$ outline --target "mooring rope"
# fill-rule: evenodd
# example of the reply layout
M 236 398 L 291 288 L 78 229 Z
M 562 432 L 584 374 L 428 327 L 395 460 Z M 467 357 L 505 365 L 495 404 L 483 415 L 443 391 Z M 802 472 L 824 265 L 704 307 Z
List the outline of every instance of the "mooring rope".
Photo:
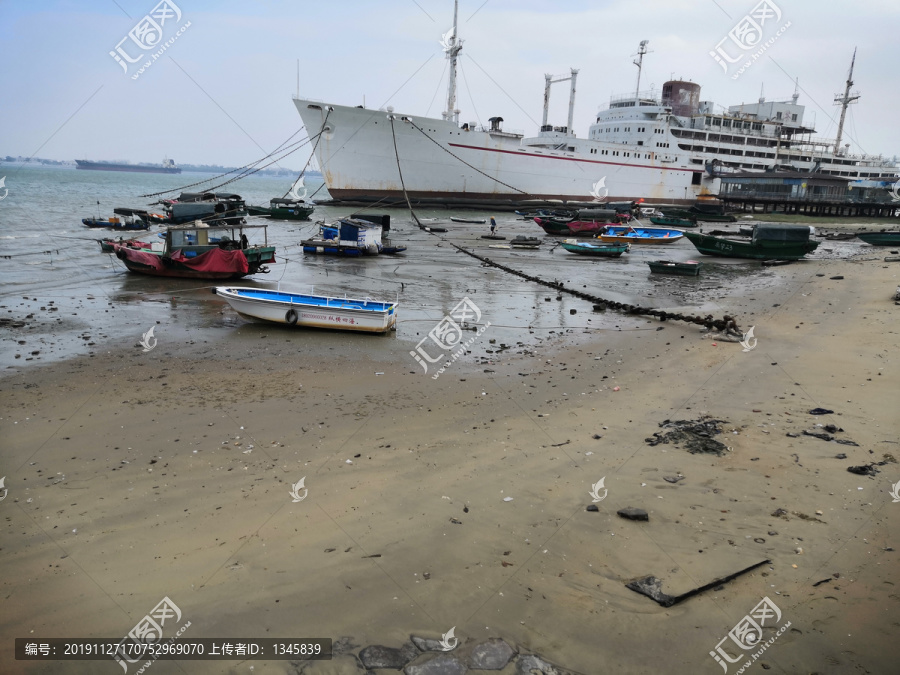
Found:
M 433 143 L 459 161 L 478 173 L 510 189 L 529 197 L 538 198 L 532 194 L 505 183 L 497 178 L 486 173 L 476 168 L 448 149 L 431 137 L 422 129 L 415 124 L 410 118 L 406 117 L 404 119 Z
M 420 229 L 425 229 L 425 228 L 416 215 L 412 207 L 405 185 L 401 168 L 394 125 L 394 115 L 390 114 L 388 115 L 391 125 L 392 135 L 396 161 L 402 189 L 409 210 L 412 217 Z
M 304 167 L 301 171 L 298 177 L 282 197 L 282 199 L 286 198 L 298 181 L 302 179 L 312 160 L 321 138 L 324 133 L 328 118 L 333 108 L 328 106 L 325 118 L 324 118 L 320 132 L 315 136 L 316 140 L 309 157 Z M 322 187 L 321 185 L 313 194 L 313 197 Z
M 451 246 L 491 267 L 496 268 L 519 277 L 550 288 L 573 295 L 578 298 L 592 302 L 595 309 L 600 310 L 610 308 L 630 314 L 657 316 L 661 321 L 674 320 L 688 322 L 725 332 L 737 336 L 744 336 L 734 318 L 729 315 L 724 315 L 722 319 L 715 319 L 711 314 L 703 317 L 659 310 L 610 300 L 572 289 L 566 288 L 561 282 L 555 281 L 551 282 L 508 267 L 476 253 L 454 243 L 448 241 Z
M 185 186 L 169 189 L 161 192 L 138 195 L 141 198 L 157 196 L 173 192 L 181 191 L 220 179 L 233 173 L 243 171 L 260 163 L 271 157 L 282 150 L 280 149 L 285 146 L 290 147 L 294 145 L 300 144 L 296 151 L 311 139 L 302 140 L 288 145 L 289 141 L 301 131 L 302 127 L 285 141 L 279 145 L 276 149 L 264 157 L 241 167 L 226 172 Z
M 250 171 L 246 171 L 242 174 L 225 182 L 215 186 L 208 188 L 208 190 L 215 190 L 231 183 L 242 179 L 252 175 L 274 164 L 276 164 L 288 156 L 299 150 L 306 144 L 312 140 L 312 138 L 310 138 L 305 141 L 299 142 L 299 146 L 264 165 L 258 167 Z M 268 156 L 271 157 L 274 153 L 273 153 Z M 296 145 L 296 143 L 291 145 Z

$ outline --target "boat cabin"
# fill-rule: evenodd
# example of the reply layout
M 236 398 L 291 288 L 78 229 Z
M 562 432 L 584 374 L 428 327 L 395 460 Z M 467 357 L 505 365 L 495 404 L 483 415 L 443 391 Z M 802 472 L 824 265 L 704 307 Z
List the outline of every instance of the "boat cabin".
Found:
M 159 203 L 163 205 L 171 222 L 178 224 L 193 221 L 199 218 L 210 220 L 222 220 L 230 224 L 238 224 L 242 218 L 248 215 L 244 199 L 239 195 L 232 193 L 190 193 L 184 192 L 174 199 L 161 200 Z
M 810 226 L 772 224 L 766 224 L 760 223 L 753 226 L 751 243 L 756 243 L 765 241 L 772 242 L 809 242 L 812 231 Z
M 284 198 L 272 198 L 269 205 L 273 208 L 298 208 L 296 207 L 306 208 L 312 206 L 312 204 L 304 199 Z
M 141 224 L 148 224 L 150 221 L 149 213 L 145 210 L 141 210 L 122 207 L 117 207 L 113 209 L 115 216 L 124 216 L 124 224 L 127 226 L 133 226 Z M 118 223 L 119 222 L 118 218 L 110 218 L 110 222 Z
M 190 224 L 169 226 L 166 232 L 166 252 L 173 252 L 180 249 L 185 257 L 192 258 L 214 248 L 226 250 L 244 250 L 257 247 L 267 247 L 267 224 L 237 224 L 233 225 L 221 224 L 210 225 L 201 221 L 196 221 Z M 254 240 L 251 245 L 251 236 Z M 262 242 L 258 241 L 261 236 Z

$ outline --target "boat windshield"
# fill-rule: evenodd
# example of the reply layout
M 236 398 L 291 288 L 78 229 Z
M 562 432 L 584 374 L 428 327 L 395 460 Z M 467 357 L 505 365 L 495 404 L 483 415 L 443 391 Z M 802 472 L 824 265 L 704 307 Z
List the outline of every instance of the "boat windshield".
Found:
M 180 229 L 170 231 L 171 241 L 172 248 L 180 248 L 188 246 L 205 246 L 214 245 L 234 239 L 231 228 L 200 228 L 196 229 Z

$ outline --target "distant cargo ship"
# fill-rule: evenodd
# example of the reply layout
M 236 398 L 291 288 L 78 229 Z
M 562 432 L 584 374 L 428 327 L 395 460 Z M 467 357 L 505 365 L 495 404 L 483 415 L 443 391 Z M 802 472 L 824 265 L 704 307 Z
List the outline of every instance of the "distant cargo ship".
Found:
M 95 162 L 84 160 L 75 160 L 77 165 L 77 169 L 128 172 L 180 174 L 183 170 L 175 165 L 174 160 L 168 159 L 164 159 L 161 165 L 118 164 L 107 162 Z

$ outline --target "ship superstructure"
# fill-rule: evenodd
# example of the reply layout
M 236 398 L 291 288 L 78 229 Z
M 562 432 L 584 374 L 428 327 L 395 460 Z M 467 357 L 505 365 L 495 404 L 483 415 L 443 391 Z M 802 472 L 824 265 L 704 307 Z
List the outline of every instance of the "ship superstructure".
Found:
M 797 92 L 788 101 L 768 101 L 761 95 L 756 103 L 722 107 L 701 99 L 701 85 L 681 79 L 665 82 L 660 92 L 640 91 L 640 75 L 647 44 L 644 40 L 637 53 L 638 78 L 635 92 L 612 98 L 607 108 L 598 113 L 585 138 L 578 138 L 571 128 L 578 70 L 572 69 L 569 77 L 546 76 L 543 122 L 536 136 L 503 130 L 501 117 L 491 117 L 487 126 L 462 121 L 456 108 L 455 73 L 451 73 L 447 109 L 440 119 L 325 103 L 297 97 L 294 101 L 310 136 L 322 133 L 315 150 L 328 190 L 334 199 L 364 202 L 402 200 L 404 187 L 412 200 L 432 203 L 517 205 L 542 200 L 585 201 L 642 199 L 648 203 L 689 203 L 718 194 L 719 178 L 724 172 L 772 170 L 786 166 L 796 171 L 817 171 L 853 180 L 892 181 L 899 178 L 896 163 L 881 156 L 853 155 L 836 140 L 816 139 L 815 130 L 804 123 L 804 111 Z M 566 127 L 547 124 L 551 84 L 570 81 L 569 118 Z M 442 42 L 453 71 L 462 46 L 455 24 Z M 843 100 L 844 112 L 851 101 L 852 68 Z

